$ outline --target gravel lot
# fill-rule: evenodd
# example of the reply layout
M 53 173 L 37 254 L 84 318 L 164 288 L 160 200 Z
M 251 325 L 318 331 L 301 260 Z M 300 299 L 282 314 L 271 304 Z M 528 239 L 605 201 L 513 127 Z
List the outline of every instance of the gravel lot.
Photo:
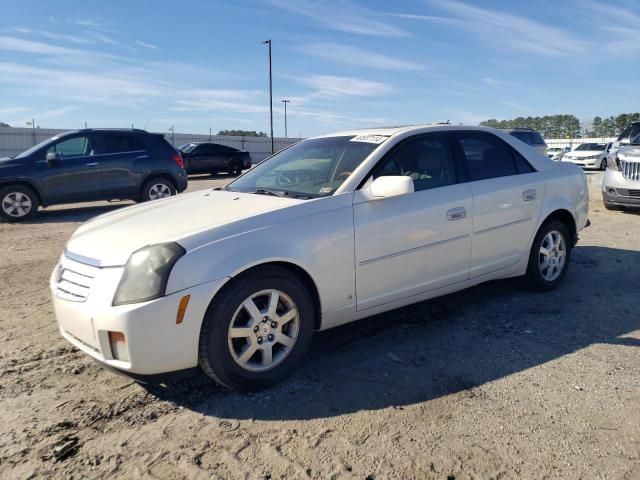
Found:
M 514 280 L 494 282 L 316 335 L 311 353 L 293 377 L 269 391 L 248 395 L 223 392 L 199 376 L 172 385 L 145 387 L 102 370 L 60 337 L 52 311 L 46 282 L 70 234 L 80 223 L 97 214 L 119 207 L 124 203 L 100 203 L 50 208 L 30 223 L 0 226 L 0 478 L 207 478 L 234 479 L 319 478 L 388 479 L 589 478 L 640 479 L 640 213 L 605 211 L 598 190 L 599 173 L 592 173 L 590 227 L 582 233 L 567 280 L 557 291 L 545 294 L 531 293 Z M 224 184 L 225 178 L 200 177 L 190 181 L 190 190 Z

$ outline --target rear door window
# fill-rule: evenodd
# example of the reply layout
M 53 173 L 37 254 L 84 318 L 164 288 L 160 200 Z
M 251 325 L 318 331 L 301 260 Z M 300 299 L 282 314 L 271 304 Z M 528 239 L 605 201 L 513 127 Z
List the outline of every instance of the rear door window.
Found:
M 531 132 L 531 134 L 532 140 L 534 145 L 541 145 L 545 143 L 543 138 L 542 137 L 539 133 L 534 131 L 535 132 Z
M 515 132 L 510 132 L 510 135 L 530 145 L 533 144 L 532 136 L 530 132 L 514 131 Z
M 463 155 L 466 159 L 467 164 L 471 181 L 514 175 L 518 173 L 511 148 L 507 144 L 491 134 L 475 132 L 461 132 L 455 135 Z
M 139 140 L 134 135 L 120 134 L 105 134 L 105 153 L 124 153 L 134 151 L 143 150 L 144 148 Z

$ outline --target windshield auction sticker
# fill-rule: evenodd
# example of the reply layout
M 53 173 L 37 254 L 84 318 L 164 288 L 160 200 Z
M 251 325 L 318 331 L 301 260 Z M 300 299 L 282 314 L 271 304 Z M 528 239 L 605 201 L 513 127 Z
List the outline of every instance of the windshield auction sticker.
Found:
M 355 142 L 364 142 L 369 143 L 380 144 L 382 143 L 389 138 L 388 136 L 376 135 L 360 135 L 352 138 L 350 141 Z

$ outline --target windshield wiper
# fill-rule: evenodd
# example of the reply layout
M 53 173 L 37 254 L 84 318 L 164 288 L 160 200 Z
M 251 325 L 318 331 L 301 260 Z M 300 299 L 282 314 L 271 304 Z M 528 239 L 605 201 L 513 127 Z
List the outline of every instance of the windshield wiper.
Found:
M 276 191 L 265 189 L 258 189 L 250 193 L 256 194 L 267 195 L 280 197 L 289 195 L 288 194 L 288 193 L 284 191 Z

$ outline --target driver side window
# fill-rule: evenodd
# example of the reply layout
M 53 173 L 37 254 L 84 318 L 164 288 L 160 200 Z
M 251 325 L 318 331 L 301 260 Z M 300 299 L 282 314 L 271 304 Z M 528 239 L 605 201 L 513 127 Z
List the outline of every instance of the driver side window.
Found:
M 456 178 L 453 157 L 446 137 L 438 135 L 429 135 L 410 140 L 402 145 L 390 154 L 376 170 L 373 175 L 373 179 L 383 176 L 408 176 L 413 179 L 415 191 L 423 190 L 455 184 Z
M 86 156 L 94 154 L 94 144 L 88 136 L 78 136 L 60 141 L 48 148 L 46 153 L 56 152 L 61 158 L 68 157 Z

